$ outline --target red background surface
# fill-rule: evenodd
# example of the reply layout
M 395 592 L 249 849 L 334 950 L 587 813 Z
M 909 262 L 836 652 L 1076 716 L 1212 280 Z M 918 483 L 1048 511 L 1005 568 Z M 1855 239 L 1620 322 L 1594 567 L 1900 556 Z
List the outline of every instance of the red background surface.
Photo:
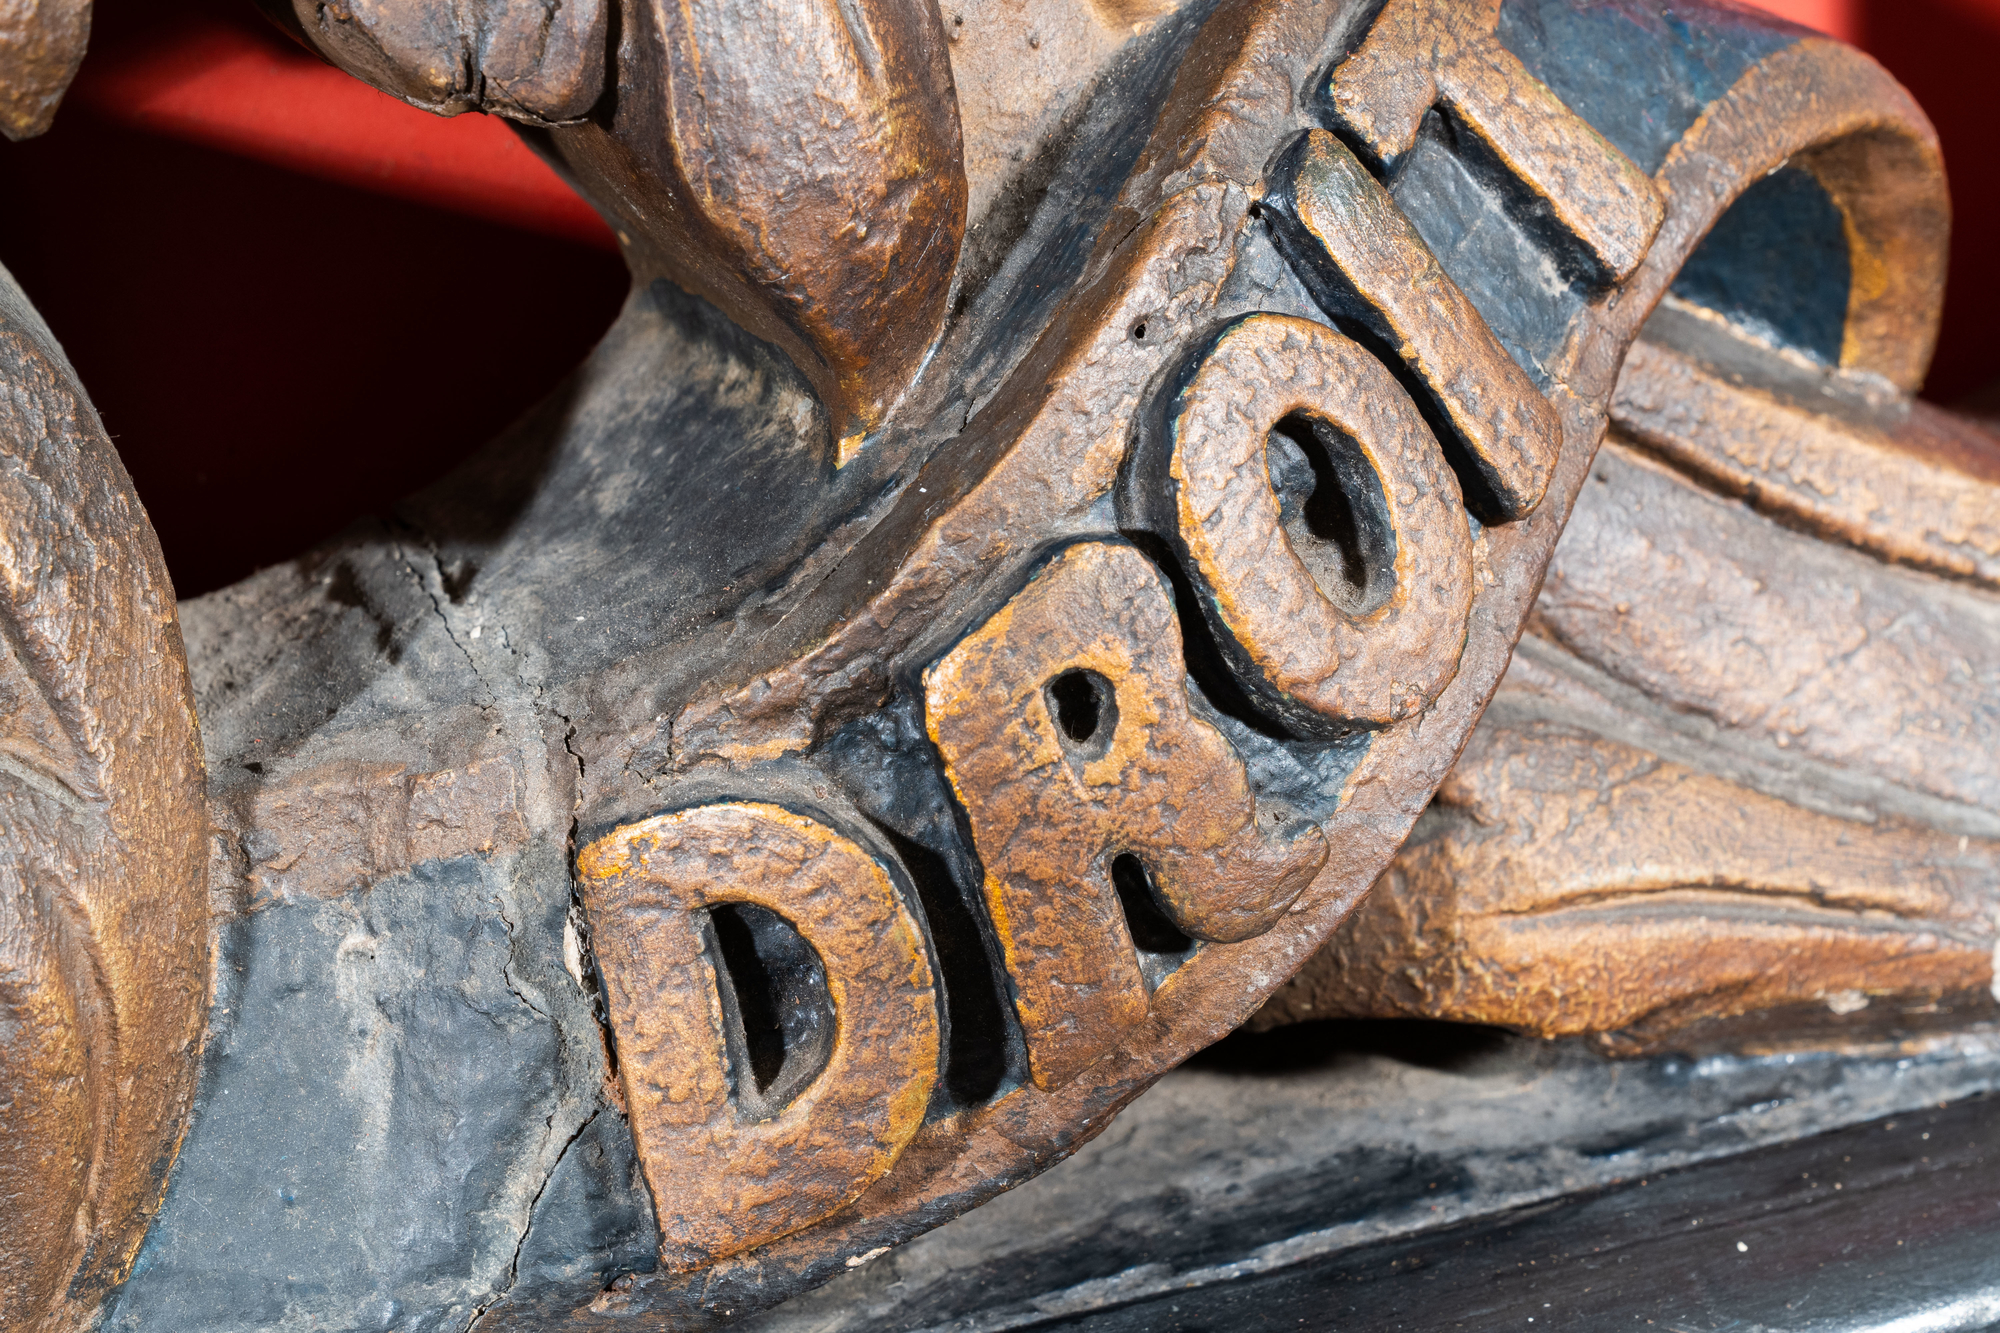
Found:
M 445 121 L 400 104 L 321 64 L 261 21 L 248 0 L 98 0 L 91 51 L 53 130 L 40 140 L 0 147 L 0 257 L 35 300 L 84 378 L 156 523 L 179 592 L 195 596 L 293 554 L 449 469 L 556 384 L 615 316 L 626 278 L 603 223 L 498 121 L 473 114 Z M 1943 337 L 1926 395 L 1948 403 L 1989 387 L 2000 365 L 1983 327 L 2000 294 L 2000 257 L 1989 242 L 2000 176 L 1988 163 L 1989 78 L 2000 65 L 2000 0 L 1779 0 L 1764 7 L 1865 47 L 1911 88 L 1939 127 L 1952 175 L 1955 230 Z

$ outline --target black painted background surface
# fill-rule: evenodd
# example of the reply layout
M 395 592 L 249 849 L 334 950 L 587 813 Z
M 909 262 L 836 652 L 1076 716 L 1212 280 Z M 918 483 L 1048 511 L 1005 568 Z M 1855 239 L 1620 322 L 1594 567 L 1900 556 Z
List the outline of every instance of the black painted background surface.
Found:
M 1988 1095 L 1947 1107 L 1899 1116 L 1422 1236 L 1371 1246 L 1237 1282 L 1219 1283 L 1075 1317 L 1016 1324 L 1014 1328 L 1102 1333 L 1222 1333 L 1296 1329 L 1433 1330 L 1666 1328 L 1679 1331 L 1973 1331 L 2000 1325 L 2000 1100 Z

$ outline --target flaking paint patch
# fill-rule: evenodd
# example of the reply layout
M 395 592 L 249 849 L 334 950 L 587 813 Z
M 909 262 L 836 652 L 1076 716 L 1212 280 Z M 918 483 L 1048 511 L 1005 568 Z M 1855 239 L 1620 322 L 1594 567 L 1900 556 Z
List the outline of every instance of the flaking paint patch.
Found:
M 581 943 L 573 915 L 565 919 L 563 935 L 563 957 L 565 968 L 580 989 L 586 989 L 582 968 Z
M 1989 984 L 1989 989 L 1996 1000 L 2000 1000 L 2000 935 L 1996 935 L 1993 963 L 1993 977 Z M 2000 931 L 2000 914 L 1996 914 L 1996 929 Z M 1965 841 L 1962 837 L 1961 844 Z

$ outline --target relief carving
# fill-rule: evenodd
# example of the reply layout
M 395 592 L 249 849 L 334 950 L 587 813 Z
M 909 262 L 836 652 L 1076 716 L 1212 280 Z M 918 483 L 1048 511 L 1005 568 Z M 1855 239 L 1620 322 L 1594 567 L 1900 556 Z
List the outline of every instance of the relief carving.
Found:
M 661 1206 L 662 1258 L 687 1272 L 790 1233 L 850 1202 L 891 1166 L 921 1122 L 935 1076 L 939 1027 L 923 930 L 880 861 L 817 821 L 759 802 L 699 806 L 617 831 L 580 852 L 579 873 L 617 1032 L 625 1094 L 648 1183 Z M 725 1044 L 726 971 L 718 966 L 714 910 L 735 903 L 765 910 L 802 938 L 827 999 L 817 1067 L 753 1087 L 745 1053 Z
M 1151 999 L 1203 940 L 1232 943 L 1252 939 L 1273 927 L 1326 860 L 1325 838 L 1318 827 L 1293 828 L 1257 809 L 1239 757 L 1219 729 L 1190 710 L 1171 599 L 1160 573 L 1131 546 L 1090 542 L 1061 551 L 1018 595 L 925 673 L 926 720 L 985 867 L 984 898 L 1014 991 L 1036 1085 L 1056 1089 L 1100 1058 L 1150 1015 Z
M 1645 255 L 1664 219 L 1661 193 L 1634 163 L 1568 107 L 1495 38 L 1502 0 L 1389 0 L 1357 50 L 1334 68 L 1331 78 L 1332 105 L 1341 125 L 1385 163 L 1412 149 L 1430 111 L 1444 110 L 1455 132 L 1471 136 L 1476 159 L 1526 196 L 1515 205 L 1532 218 L 1547 217 L 1613 281 L 1627 279 Z
M 1456 673 L 1476 577 L 1464 503 L 1440 448 L 1393 376 L 1361 346 L 1321 324 L 1283 316 L 1251 315 L 1219 334 L 1167 411 L 1165 481 L 1142 482 L 1170 512 L 1159 519 L 1200 588 L 1199 598 L 1245 685 L 1277 716 L 1304 734 L 1403 721 L 1428 707 Z
M 1445 422 L 1442 443 L 1463 460 L 1456 464 L 1470 503 L 1496 522 L 1521 518 L 1534 509 L 1546 491 L 1558 448 L 1556 415 L 1381 186 L 1334 136 L 1315 129 L 1302 140 L 1268 200 L 1278 224 L 1278 236 L 1319 303 L 1338 319 L 1353 321 L 1386 346 L 1417 381 L 1434 418 Z
M 278 5 L 283 26 L 341 69 L 426 110 L 507 115 L 613 225 L 635 281 L 622 317 L 560 395 L 450 479 L 292 564 L 176 608 L 143 512 L 56 344 L 12 286 L 0 292 L 0 628 L 0 829 L 2 1196 L 29 1200 L 0 1256 L 0 1318 L 34 1327 L 236 1327 L 207 1256 L 307 1217 L 293 1183 L 238 1196 L 240 1162 L 304 1161 L 321 1235 L 359 1235 L 394 1204 L 445 1258 L 416 1276 L 379 1252 L 340 1260 L 409 1317 L 523 1329 L 719 1325 L 857 1267 L 1070 1155 L 1167 1070 L 1230 1032 L 1337 1016 L 1438 1018 L 1590 1040 L 1621 1056 L 1697 1045 L 1752 1050 L 1991 1020 L 2000 868 L 1999 443 L 1981 425 L 1914 401 L 1937 329 L 1948 213 L 1936 137 L 1908 94 L 1857 52 L 1729 7 L 1685 5 L 1706 64 L 1633 75 L 1647 139 L 1509 39 L 1510 15 L 1601 21 L 1611 55 L 1684 40 L 1655 16 L 1567 0 L 1062 5 L 793 0 L 563 5 Z M 1845 286 L 1745 282 L 1787 225 L 1843 258 Z M 53 113 L 55 55 L 15 70 L 0 31 L 0 80 L 26 134 Z M 285 1319 L 357 1319 L 353 1286 L 288 1292 Z M 1017 67 L 1057 92 L 1026 112 L 1003 94 Z M 236 1116 L 223 1093 L 297 1106 L 292 1115 Z M 52 9 L 38 52 L 81 37 Z
M 194 1087 L 209 977 L 205 776 L 169 581 L 155 540 L 123 467 L 55 341 L 5 270 L 0 270 L 0 741 L 0 1103 L 7 1111 L 0 1143 L 0 1199 L 8 1200 L 8 1237 L 0 1253 L 0 1322 L 11 1328 L 74 1328 L 129 1269 L 183 1133 Z

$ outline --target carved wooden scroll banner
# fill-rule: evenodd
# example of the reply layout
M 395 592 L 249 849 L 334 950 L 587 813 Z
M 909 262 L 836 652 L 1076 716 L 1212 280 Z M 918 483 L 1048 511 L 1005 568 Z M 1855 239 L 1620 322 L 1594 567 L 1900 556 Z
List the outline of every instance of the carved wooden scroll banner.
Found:
M 1559 525 L 1598 437 L 1623 346 L 1733 194 L 1798 151 L 1864 134 L 1900 136 L 1923 158 L 1929 129 L 1872 68 L 1832 46 L 1811 46 L 1762 75 L 1778 87 L 1872 89 L 1847 103 L 1771 92 L 1761 138 L 1737 148 L 1720 178 L 1690 176 L 1706 142 L 1742 130 L 1728 115 L 1696 126 L 1651 179 L 1495 44 L 1493 13 L 1389 5 L 1348 60 L 1321 73 L 1305 13 L 1238 10 L 1204 28 L 1120 199 L 1131 233 L 1081 272 L 1046 340 L 994 386 L 960 438 L 917 467 L 892 510 L 778 620 L 746 663 L 710 681 L 639 745 L 664 748 L 659 783 L 792 791 L 819 764 L 860 802 L 828 836 L 860 838 L 879 826 L 955 878 L 931 892 L 960 895 L 997 971 L 934 953 L 947 1034 L 940 1089 L 902 1153 L 857 1124 L 853 1144 L 884 1151 L 879 1177 L 823 1216 L 801 1206 L 782 1239 L 717 1257 L 703 1279 L 735 1294 L 780 1268 L 844 1263 L 904 1234 L 897 1219 L 995 1186 L 952 1165 L 1001 1151 L 1045 1161 L 1166 1066 L 1227 1028 L 1346 914 L 1422 808 L 1497 680 Z M 1490 189 L 1491 218 L 1564 277 L 1547 309 L 1500 304 L 1476 254 L 1399 202 L 1450 169 Z M 914 820 L 906 800 L 855 784 L 848 738 L 917 712 L 927 742 L 874 762 L 943 777 L 954 816 Z M 622 1066 L 627 1101 L 641 1103 L 728 1044 L 712 1034 L 699 1043 L 652 1046 Z M 976 989 L 998 985 L 1001 1010 L 985 1039 L 1003 1073 L 967 1096 L 955 1074 Z M 1420 82 L 1407 133 L 1358 121 L 1388 66 Z M 1942 215 L 1917 211 L 1926 240 L 1901 247 L 1895 283 L 1934 293 Z M 1431 105 L 1467 131 L 1445 155 L 1412 137 Z M 675 1279 L 634 1279 L 611 1309 L 674 1302 Z M 903 398 L 914 427 L 957 386 L 920 379 Z M 604 951 L 614 1005 L 644 1006 L 622 973 L 641 967 Z M 934 365 L 966 365 L 975 332 L 948 329 Z M 626 910 L 587 887 L 591 914 L 626 939 Z M 1327 130 L 1337 125 L 1374 147 L 1377 175 Z M 648 827 L 623 826 L 585 853 L 589 866 Z M 815 1191 L 819 1168 L 800 1152 L 788 1177 Z M 1935 304 L 1914 310 L 1909 338 L 1927 340 Z M 821 1079 L 893 1085 L 829 1063 Z M 1516 970 L 1505 993 L 1526 1005 L 1535 991 Z
M 1190 710 L 1171 598 L 1158 570 L 1127 544 L 1088 543 L 1063 550 L 1018 595 L 925 674 L 928 724 L 987 870 L 983 896 L 1010 980 L 1035 1084 L 1058 1089 L 1102 1058 L 1148 1018 L 1154 996 L 1195 952 L 1196 942 L 1250 940 L 1272 929 L 1326 861 L 1322 830 L 1259 815 L 1241 760 L 1215 725 Z
M 1859 54 L 1729 7 L 1347 0 L 1052 12 L 1086 55 L 1047 54 L 1082 90 L 1062 116 L 964 125 L 954 87 L 992 89 L 1026 59 L 989 10 L 904 1 L 564 5 L 278 5 L 286 24 L 340 66 L 419 106 L 511 115 L 617 227 L 638 283 L 621 321 L 562 393 L 456 478 L 321 550 L 184 609 L 215 778 L 209 799 L 232 967 L 209 1019 L 215 1069 L 312 1114 L 250 1118 L 209 1097 L 117 1327 L 222 1304 L 212 1266 L 232 1223 L 191 1220 L 245 1159 L 313 1162 L 324 1200 L 460 1193 L 464 1262 L 381 1279 L 367 1296 L 505 1328 L 710 1327 L 845 1271 L 1069 1154 L 1166 1069 L 1244 1021 L 1320 953 L 1262 1022 L 1335 1011 L 1471 1018 L 1640 1046 L 1695 1022 L 1876 994 L 1956 996 L 1989 984 L 1996 812 L 1989 591 L 1995 559 L 1983 443 L 1911 406 L 1938 314 L 1947 210 L 1934 137 L 1908 96 Z M 21 968 L 39 1015 L 3 1072 L 83 1059 L 111 1073 L 25 1082 L 56 1134 L 89 1121 L 36 1219 L 34 1309 L 117 1264 L 180 1123 L 201 973 L 198 776 L 163 581 L 112 472 L 62 471 L 41 441 L 109 457 L 81 407 L 67 433 L 22 426 L 13 649 L 22 667 L 21 884 L 0 909 L 38 915 Z M 1752 281 L 1778 235 L 1815 266 L 1795 282 Z M 286 1289 L 285 1319 L 360 1308 Z M 1923 650 L 1889 651 L 1901 613 L 1928 616 Z M 20 383 L 60 361 L 32 338 Z M 551 1250 L 616 1231 L 586 1262 Z M 1765 672 L 1730 656 L 1756 627 Z M 34 1035 L 117 1032 L 110 1046 Z M 1912 730 L 1925 701 L 1953 726 Z
M 1630 353 L 1613 406 L 1615 426 L 1551 570 L 1533 630 L 1432 810 L 1350 926 L 1265 1007 L 1260 1025 L 1339 1015 L 1405 1015 L 1500 1023 L 1549 1035 L 1592 1034 L 1618 1051 L 1873 1037 L 1992 1019 L 2000 921 L 2000 791 L 1994 689 L 2000 667 L 2000 438 L 1917 402 L 1846 399 L 1836 413 L 1800 405 L 1857 387 L 1825 372 L 1808 377 L 1714 324 L 1668 309 Z M 1751 490 L 1777 524 L 1674 473 L 1660 459 L 1734 493 Z M 1712 610 L 1720 594 L 1732 609 L 1726 624 Z
M 1612 424 L 1507 679 L 1433 807 L 1354 921 L 1259 1013 L 1259 1026 L 1340 1015 L 1432 1017 L 1503 1024 L 1548 1035 L 1591 1034 L 1616 1051 L 1867 1038 L 1993 1018 L 2000 825 L 2000 595 L 2000 437 L 1911 399 L 1936 317 L 1943 209 L 1932 142 L 1868 67 L 1853 59 L 1823 63 L 1807 115 L 1789 97 L 1761 98 L 1806 52 L 1784 52 L 1707 112 L 1662 171 L 1691 177 L 1723 159 L 1773 164 L 1690 264 L 1627 355 L 1611 408 Z M 1800 257 L 1841 274 L 1830 310 L 1743 301 L 1749 269 L 1798 274 Z

